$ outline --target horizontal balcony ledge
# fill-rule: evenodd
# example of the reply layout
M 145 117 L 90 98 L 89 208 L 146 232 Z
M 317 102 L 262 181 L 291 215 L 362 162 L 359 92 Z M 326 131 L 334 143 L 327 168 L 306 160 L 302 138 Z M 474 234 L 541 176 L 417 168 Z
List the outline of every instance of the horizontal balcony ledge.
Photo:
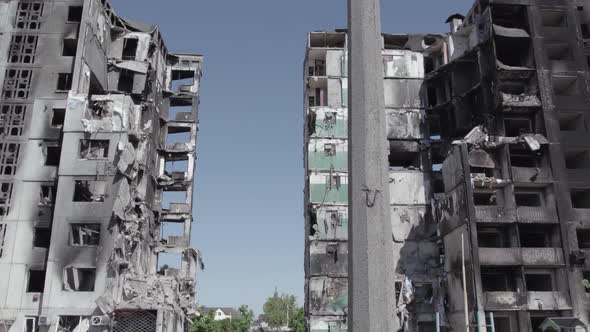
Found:
M 522 292 L 484 292 L 484 296 L 485 310 L 571 310 L 571 303 L 567 292 L 554 291 L 542 292 L 538 291 Z
M 565 261 L 562 248 L 479 248 L 480 264 L 484 265 L 509 266 L 565 266 Z

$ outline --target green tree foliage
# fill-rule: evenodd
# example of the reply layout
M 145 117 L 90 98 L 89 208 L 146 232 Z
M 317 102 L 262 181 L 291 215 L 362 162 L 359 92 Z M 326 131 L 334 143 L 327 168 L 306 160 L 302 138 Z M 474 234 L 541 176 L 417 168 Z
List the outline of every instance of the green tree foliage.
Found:
M 271 329 L 276 329 L 288 325 L 291 316 L 296 314 L 297 309 L 295 296 L 285 294 L 279 295 L 275 289 L 274 295 L 267 299 L 263 307 L 266 324 L 267 323 Z
M 249 332 L 255 314 L 246 305 L 242 305 L 239 309 L 241 316 L 231 319 L 219 320 L 217 321 L 213 319 L 214 311 L 210 311 L 208 315 L 193 316 L 193 323 L 188 332 Z
M 305 324 L 304 311 L 302 307 L 296 309 L 295 314 L 289 317 L 289 328 L 293 329 L 294 332 L 304 332 L 305 330 Z

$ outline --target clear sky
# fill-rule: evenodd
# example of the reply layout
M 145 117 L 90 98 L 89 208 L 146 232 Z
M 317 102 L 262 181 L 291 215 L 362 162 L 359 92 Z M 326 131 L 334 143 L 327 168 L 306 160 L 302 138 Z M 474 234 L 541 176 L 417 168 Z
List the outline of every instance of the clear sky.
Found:
M 265 300 L 277 287 L 279 291 L 296 295 L 299 301 L 303 303 L 303 188 L 304 180 L 303 161 L 303 63 L 307 32 L 346 27 L 346 0 L 112 0 L 118 15 L 132 19 L 160 25 L 167 46 L 171 52 L 199 53 L 205 56 L 200 112 L 200 130 L 198 135 L 194 217 L 192 243 L 204 254 L 206 270 L 198 273 L 198 301 L 201 306 L 236 306 L 247 304 L 259 315 Z M 443 21 L 454 12 L 466 13 L 473 0 L 382 0 L 383 32 L 447 32 L 449 28 Z

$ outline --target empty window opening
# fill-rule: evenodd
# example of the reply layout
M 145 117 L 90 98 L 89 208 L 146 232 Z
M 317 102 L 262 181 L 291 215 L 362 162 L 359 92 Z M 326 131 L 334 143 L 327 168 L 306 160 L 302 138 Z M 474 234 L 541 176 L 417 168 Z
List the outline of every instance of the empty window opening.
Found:
M 171 253 L 165 253 L 163 252 L 158 254 L 158 262 L 157 264 L 158 274 L 163 275 L 173 275 L 179 272 L 181 267 L 182 259 L 181 254 Z
M 505 118 L 504 121 L 505 128 L 505 132 L 506 136 L 511 137 L 517 137 L 523 134 L 528 134 L 534 132 L 534 127 L 532 119 L 528 118 Z
M 315 236 L 317 231 L 318 226 L 319 228 L 317 221 L 317 213 L 310 205 L 308 214 L 309 218 L 309 235 L 311 236 Z M 0 227 L 2 226 L 1 224 Z
M 583 279 L 589 281 L 590 281 L 590 271 L 585 271 L 581 272 L 583 273 Z M 590 293 L 590 288 L 586 287 L 584 287 L 585 291 L 585 293 Z
M 168 133 L 166 136 L 166 144 L 169 145 L 173 145 L 179 143 L 189 143 L 191 140 L 191 133 L 189 132 L 182 132 L 180 133 Z
M 397 168 L 411 168 L 420 169 L 421 165 L 421 152 L 404 152 L 392 151 L 389 155 L 389 166 Z
M 529 39 L 515 38 L 509 38 L 501 36 L 495 36 L 496 54 L 497 58 L 502 64 L 515 67 L 525 67 L 529 68 L 533 67 L 533 60 L 531 44 Z
M 16 17 L 16 27 L 19 29 L 24 29 L 37 30 L 41 28 L 41 21 L 43 13 L 43 8 L 44 6 L 42 2 L 19 2 L 18 5 Z
M 477 233 L 478 243 L 479 247 L 490 248 L 501 248 L 510 247 L 510 243 L 508 233 L 508 229 L 505 227 L 482 227 L 478 226 Z
M 535 207 L 539 207 L 543 205 L 542 202 L 543 198 L 541 193 L 523 192 L 515 192 L 514 197 L 515 195 L 515 201 L 517 206 Z
M 500 84 L 500 91 L 507 94 L 516 95 L 520 95 L 528 93 L 529 89 L 526 82 L 518 81 L 502 81 Z
M 554 290 L 553 283 L 553 279 L 551 274 L 531 273 L 525 273 L 525 277 L 526 287 L 527 291 L 545 291 L 545 292 Z
M 520 246 L 524 248 L 536 248 L 555 247 L 559 247 L 558 243 L 553 243 L 552 237 L 558 239 L 560 234 L 556 227 L 551 225 L 519 225 L 519 232 Z
M 555 95 L 560 96 L 576 96 L 581 94 L 580 92 L 578 78 L 571 76 L 553 76 L 553 86 Z
M 584 23 L 582 24 L 581 25 L 581 30 L 583 39 L 590 39 L 590 28 L 589 24 Z
M 510 149 L 510 161 L 512 167 L 525 167 L 534 168 L 539 167 L 539 156 L 530 152 L 522 147 L 516 146 L 510 146 L 509 151 Z
M 493 320 L 495 331 L 499 331 L 512 332 L 513 330 L 511 326 L 510 320 L 511 321 L 510 317 L 506 317 L 498 316 L 494 313 Z M 487 314 L 485 315 L 489 317 L 489 313 L 485 313 Z
M 109 140 L 96 140 L 80 139 L 80 150 L 79 154 L 81 159 L 87 159 L 91 160 L 96 159 L 105 159 L 108 157 L 109 145 Z
M 94 291 L 94 287 L 96 276 L 96 268 L 84 268 L 68 267 L 64 269 L 64 277 L 63 289 L 67 291 L 89 292 Z
M 383 34 L 384 48 L 387 49 L 405 49 L 405 46 L 409 40 L 409 36 L 405 35 L 401 35 L 385 34 L 384 36 Z
M 126 70 L 121 70 L 119 75 L 118 90 L 122 92 L 131 93 L 133 92 L 134 78 L 134 74 L 132 71 Z
M 51 126 L 54 127 L 61 127 L 64 125 L 65 119 L 65 108 L 53 108 L 52 111 Z
M 434 59 L 430 56 L 425 55 L 424 60 L 424 70 L 426 75 L 427 75 L 435 70 L 435 68 Z
M 487 177 L 494 177 L 495 175 L 494 173 L 495 169 L 493 168 L 475 167 L 470 167 L 470 173 L 473 174 L 482 174 L 486 176 Z
M 483 291 L 486 292 L 503 291 L 514 292 L 516 289 L 516 282 L 515 277 L 514 268 L 487 267 L 481 266 L 481 278 Z
M 566 12 L 561 10 L 540 10 L 542 26 L 547 27 L 567 27 L 568 25 L 567 19 Z
M 125 38 L 123 42 L 122 59 L 125 60 L 135 60 L 138 46 L 138 39 L 136 38 Z
M 191 93 L 195 82 L 193 77 L 188 78 L 175 80 L 172 81 L 170 87 L 171 91 L 178 92 Z
M 73 200 L 75 202 L 104 202 L 105 197 L 106 181 L 96 181 L 76 180 L 75 183 L 74 197 Z
M 83 327 L 88 326 L 89 322 L 89 317 L 83 316 L 59 316 L 59 320 L 58 325 L 57 332 L 72 332 L 81 331 L 88 328 Z
M 422 322 L 418 322 L 418 332 L 435 332 L 436 330 L 436 326 L 435 322 L 431 322 L 421 321 Z
M 0 224 L 0 258 L 2 258 L 3 257 L 4 247 L 6 236 L 7 228 L 7 224 Z
M 431 107 L 438 105 L 438 100 L 437 95 L 436 88 L 432 86 L 429 86 L 427 89 L 428 105 Z
M 32 76 L 32 71 L 24 69 L 7 69 L 5 74 L 3 90 L 2 91 L 2 99 L 28 99 L 29 95 Z
M 27 316 L 25 319 L 24 332 L 39 332 L 38 319 L 37 317 Z
M 7 182 L 0 182 L 0 216 L 4 216 L 8 215 L 10 208 L 11 199 L 12 195 L 13 183 Z
M 160 240 L 164 245 L 175 246 L 182 246 L 188 244 L 188 239 L 184 236 L 185 230 L 185 225 L 182 223 L 162 222 L 160 228 Z
M 56 196 L 56 187 L 53 185 L 40 185 L 40 190 L 39 205 L 44 206 L 50 206 L 54 205 Z
M 573 54 L 571 49 L 568 44 L 546 44 L 545 47 L 546 53 L 547 51 L 548 60 L 553 61 L 568 61 L 573 60 Z
M 187 192 L 185 191 L 163 191 L 162 196 L 162 203 L 161 207 L 164 209 L 168 209 L 170 208 L 170 204 L 180 203 L 181 204 L 188 204 L 187 201 Z
M 499 4 L 495 4 L 491 6 L 492 15 L 492 19 L 494 24 L 509 28 L 515 28 L 522 29 L 528 32 L 528 21 L 527 6 L 508 4 L 510 5 Z
M 590 189 L 572 189 L 570 192 L 572 207 L 578 209 L 590 209 Z
M 339 175 L 326 175 L 326 190 L 339 190 L 341 186 L 342 181 L 341 180 L 341 176 Z
M 582 151 L 584 152 L 572 153 L 567 153 L 565 157 L 566 157 L 566 168 L 569 169 L 585 169 L 590 168 L 590 151 Z
M 0 143 L 0 175 L 15 175 L 19 158 L 20 144 L 14 143 Z
M 12 37 L 10 48 L 10 51 L 8 59 L 10 63 L 21 63 L 30 64 L 35 62 L 35 58 L 38 41 L 38 36 L 30 35 L 16 35 Z
M 27 292 L 32 293 L 42 293 L 44 290 L 46 271 L 39 269 L 30 269 L 28 272 Z
M 436 178 L 438 179 L 434 179 L 433 184 L 434 182 L 433 187 L 434 193 L 439 194 L 443 194 L 445 193 L 444 182 L 441 178 Z
M 76 56 L 78 40 L 76 39 L 71 38 L 67 38 L 63 40 L 63 43 L 62 56 L 66 56 L 71 57 Z
M 169 174 L 178 173 L 187 173 L 188 171 L 188 161 L 184 160 L 180 161 L 167 161 L 165 167 L 165 172 Z
M 576 232 L 578 243 L 578 248 L 581 249 L 590 249 L 590 229 L 577 229 Z
M 0 136 L 21 136 L 23 132 L 24 128 L 25 121 L 26 105 L 12 104 L 4 104 L 0 106 Z
M 81 6 L 69 6 L 68 11 L 68 15 L 67 22 L 81 22 L 83 13 L 83 7 Z
M 326 61 L 317 59 L 312 61 L 314 62 L 309 66 L 309 73 L 308 71 L 309 76 L 325 76 L 326 74 Z
M 192 119 L 191 118 L 192 110 L 192 106 L 171 106 L 168 110 L 168 120 L 184 121 Z
M 61 146 L 57 145 L 47 145 L 45 148 L 45 165 L 48 166 L 58 166 L 59 164 L 61 152 Z
M 57 91 L 67 91 L 71 89 L 72 85 L 72 74 L 70 73 L 60 73 L 58 74 L 57 87 Z
M 495 193 L 475 193 L 473 194 L 474 198 L 474 203 L 475 205 L 484 206 L 493 206 L 497 205 L 497 198 Z
M 100 224 L 70 224 L 70 239 L 69 244 L 73 246 L 98 246 L 100 239 Z
M 345 38 L 346 38 L 344 33 L 331 33 L 318 32 L 309 34 L 309 43 L 310 47 L 315 48 L 345 48 Z
M 34 232 L 34 237 L 33 241 L 34 247 L 47 248 L 49 248 L 50 243 L 51 233 L 50 229 L 47 227 L 35 227 Z

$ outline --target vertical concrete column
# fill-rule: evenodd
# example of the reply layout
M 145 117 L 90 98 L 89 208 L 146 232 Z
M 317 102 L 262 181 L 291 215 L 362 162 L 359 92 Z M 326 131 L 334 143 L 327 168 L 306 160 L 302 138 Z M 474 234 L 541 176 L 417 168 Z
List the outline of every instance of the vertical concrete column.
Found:
M 348 0 L 348 15 L 349 37 L 348 45 L 349 55 L 349 215 L 349 329 L 354 332 L 381 331 L 395 331 L 397 326 L 395 311 L 392 231 L 389 208 L 389 184 L 387 152 L 388 148 L 385 132 L 382 49 L 379 0 Z

